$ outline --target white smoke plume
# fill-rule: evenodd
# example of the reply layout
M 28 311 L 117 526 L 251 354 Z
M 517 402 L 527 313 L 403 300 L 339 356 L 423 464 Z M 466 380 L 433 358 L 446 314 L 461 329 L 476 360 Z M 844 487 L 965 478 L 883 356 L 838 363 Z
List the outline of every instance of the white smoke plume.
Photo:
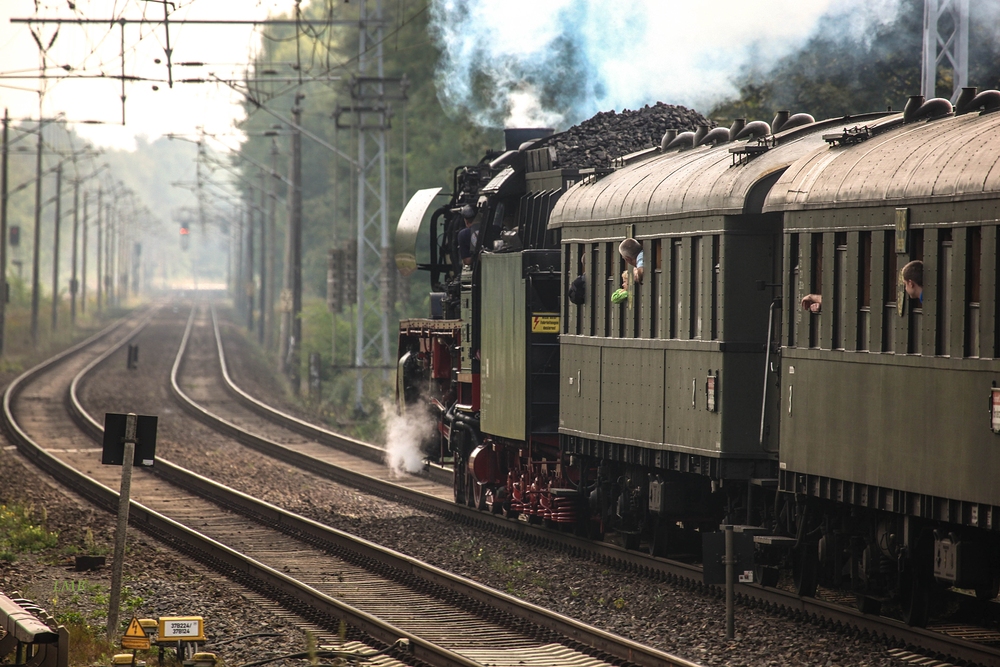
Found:
M 431 29 L 442 51 L 437 78 L 438 94 L 446 108 L 467 113 L 482 126 L 554 126 L 559 130 L 604 110 L 634 108 L 660 101 L 703 109 L 735 92 L 734 79 L 750 66 L 761 72 L 800 46 L 821 26 L 835 25 L 844 37 L 858 39 L 872 32 L 872 27 L 893 21 L 899 8 L 899 0 L 719 0 L 710 4 L 681 0 L 432 0 Z
M 420 472 L 424 465 L 424 454 L 421 447 L 423 442 L 433 433 L 435 423 L 422 401 L 409 407 L 405 413 L 398 415 L 394 401 L 382 400 L 383 425 L 385 434 L 385 460 L 393 475 L 398 476 Z

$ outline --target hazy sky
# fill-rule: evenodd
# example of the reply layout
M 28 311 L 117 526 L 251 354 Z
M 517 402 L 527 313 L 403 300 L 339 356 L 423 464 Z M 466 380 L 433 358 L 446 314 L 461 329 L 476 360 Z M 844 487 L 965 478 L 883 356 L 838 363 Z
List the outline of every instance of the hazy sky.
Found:
M 43 100 L 43 112 L 47 117 L 63 111 L 70 121 L 97 120 L 106 124 L 77 126 L 78 132 L 100 146 L 132 148 L 135 135 L 158 136 L 168 132 L 192 133 L 199 124 L 212 132 L 225 132 L 234 119 L 241 117 L 240 96 L 219 84 L 166 84 L 165 34 L 162 27 L 125 25 L 125 75 L 164 79 L 163 83 L 148 82 L 126 83 L 125 127 L 122 123 L 121 81 L 96 79 L 49 81 Z M 174 67 L 174 78 L 199 77 L 211 72 L 223 78 L 237 75 L 259 45 L 253 26 L 184 26 L 171 26 L 170 38 L 174 62 L 195 61 L 210 63 L 205 67 Z M 117 26 L 63 24 L 49 51 L 49 67 L 73 67 L 73 72 L 51 68 L 48 75 L 97 74 L 119 75 L 122 71 L 121 29 Z M 35 17 L 35 0 L 0 0 L 0 75 L 37 75 L 40 63 L 39 50 L 28 25 L 10 23 L 11 18 Z M 163 19 L 163 4 L 141 0 L 74 0 L 75 12 L 67 0 L 38 0 L 38 15 L 47 18 L 105 18 L 114 17 Z M 172 0 L 177 7 L 171 19 L 258 19 L 291 10 L 295 0 Z M 0 79 L 0 107 L 7 107 L 14 118 L 39 116 L 38 79 Z M 56 25 L 39 26 L 43 45 L 55 35 Z

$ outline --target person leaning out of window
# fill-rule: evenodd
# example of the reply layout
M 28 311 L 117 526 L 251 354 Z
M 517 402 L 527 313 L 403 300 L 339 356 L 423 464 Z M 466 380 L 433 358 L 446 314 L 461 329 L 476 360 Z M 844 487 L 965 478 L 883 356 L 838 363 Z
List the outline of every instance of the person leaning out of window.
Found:
M 644 260 L 644 254 L 642 246 L 638 241 L 633 238 L 627 238 L 619 245 L 619 252 L 626 264 L 632 267 L 633 275 L 635 283 L 642 285 Z M 622 289 L 628 289 L 628 268 L 622 274 Z
M 914 260 L 905 265 L 901 272 L 901 276 L 907 296 L 911 299 L 918 300 L 922 303 L 922 289 L 923 265 L 921 260 Z M 808 294 L 802 298 L 801 303 L 802 308 L 813 313 L 819 313 L 822 305 L 822 294 Z

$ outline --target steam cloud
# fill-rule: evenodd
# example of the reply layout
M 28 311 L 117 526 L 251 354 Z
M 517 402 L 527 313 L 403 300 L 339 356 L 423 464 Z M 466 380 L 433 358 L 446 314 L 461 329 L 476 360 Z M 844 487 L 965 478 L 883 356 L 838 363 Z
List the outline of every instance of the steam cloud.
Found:
M 391 401 L 382 401 L 383 423 L 385 431 L 386 449 L 385 460 L 393 474 L 399 476 L 408 473 L 417 473 L 422 469 L 424 456 L 421 446 L 425 439 L 432 434 L 435 424 L 427 410 L 419 403 L 408 408 L 406 413 L 400 415 Z
M 762 0 L 758 2 L 723 0 L 710 6 L 688 0 L 630 0 L 621 3 L 604 0 L 433 0 L 430 25 L 442 51 L 437 77 L 438 95 L 447 109 L 467 113 L 479 126 L 546 126 L 562 129 L 604 110 L 640 107 L 657 101 L 703 108 L 735 92 L 734 78 L 748 68 L 767 69 L 781 57 L 801 46 L 824 17 L 833 18 L 845 37 L 862 40 L 875 24 L 892 22 L 899 8 L 899 0 Z

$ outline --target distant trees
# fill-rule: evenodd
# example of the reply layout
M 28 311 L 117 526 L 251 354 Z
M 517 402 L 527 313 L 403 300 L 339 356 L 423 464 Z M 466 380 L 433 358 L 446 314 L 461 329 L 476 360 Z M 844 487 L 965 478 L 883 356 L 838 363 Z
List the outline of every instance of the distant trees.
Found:
M 849 14 L 830 14 L 823 17 L 817 30 L 801 49 L 783 58 L 767 71 L 750 68 L 738 81 L 739 95 L 716 105 L 708 115 L 724 125 L 739 117 L 769 121 L 777 109 L 809 113 L 820 119 L 891 108 L 901 110 L 908 96 L 920 93 L 923 12 L 923 0 L 900 0 L 895 17 L 889 22 L 868 21 L 866 30 L 859 30 Z M 1000 45 L 996 28 L 998 10 L 994 3 L 972 2 L 970 12 L 970 83 L 984 89 L 1000 86 Z M 950 77 L 943 71 L 938 80 L 938 95 L 950 97 L 952 85 Z

